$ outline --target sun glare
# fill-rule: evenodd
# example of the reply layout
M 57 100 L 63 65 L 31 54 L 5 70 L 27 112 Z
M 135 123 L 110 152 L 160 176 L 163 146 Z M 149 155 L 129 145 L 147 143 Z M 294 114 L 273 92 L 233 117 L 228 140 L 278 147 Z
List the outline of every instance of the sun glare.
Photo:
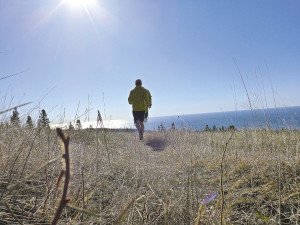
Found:
M 87 17 L 89 19 L 92 26 L 96 33 L 98 32 L 98 24 L 101 23 L 102 27 L 106 25 L 112 25 L 112 21 L 114 21 L 114 17 L 101 5 L 101 0 L 60 0 L 57 5 L 46 14 L 37 23 L 34 27 L 36 29 L 48 20 L 53 19 L 55 14 L 59 11 L 64 13 L 70 19 L 87 19 L 83 17 Z
M 74 9 L 87 8 L 93 7 L 96 4 L 96 0 L 65 0 L 64 2 L 72 8 Z

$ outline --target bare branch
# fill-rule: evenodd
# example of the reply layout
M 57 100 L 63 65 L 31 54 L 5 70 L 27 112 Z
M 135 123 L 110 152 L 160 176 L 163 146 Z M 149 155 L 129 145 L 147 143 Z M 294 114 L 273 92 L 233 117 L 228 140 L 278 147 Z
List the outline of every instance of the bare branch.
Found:
M 56 213 L 51 225 L 56 225 L 58 222 L 61 215 L 69 200 L 67 197 L 69 184 L 70 178 L 70 166 L 69 147 L 69 142 L 70 138 L 63 133 L 62 129 L 58 128 L 56 130 L 58 135 L 62 141 L 64 145 L 65 153 L 64 152 L 63 157 L 65 160 L 65 170 L 62 170 L 65 176 L 63 191 L 63 192 L 58 209 L 57 208 Z
M 26 102 L 28 103 L 21 104 L 10 108 L 3 111 L 0 111 L 0 114 L 2 114 L 17 108 L 27 105 L 33 103 L 31 102 Z
M 24 70 L 20 72 L 13 74 L 4 76 L 0 78 L 0 80 L 6 79 L 11 77 L 19 75 L 25 72 L 29 71 L 29 69 L 25 69 L 27 70 Z

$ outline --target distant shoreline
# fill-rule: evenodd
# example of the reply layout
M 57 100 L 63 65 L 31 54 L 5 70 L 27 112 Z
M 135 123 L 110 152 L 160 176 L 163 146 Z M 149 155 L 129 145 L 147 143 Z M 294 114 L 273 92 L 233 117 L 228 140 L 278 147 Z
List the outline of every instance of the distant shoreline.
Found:
M 210 112 L 196 113 L 192 113 L 176 115 L 172 115 L 156 116 L 152 117 L 153 119 L 156 118 L 173 117 L 190 116 L 200 115 L 217 114 L 230 113 L 253 112 L 257 111 L 274 110 L 281 110 L 292 109 L 299 108 L 300 110 L 300 106 L 288 106 L 286 107 L 279 107 L 275 108 L 275 107 L 270 108 L 266 108 L 252 109 L 254 110 L 249 109 L 233 110 L 228 111 Z

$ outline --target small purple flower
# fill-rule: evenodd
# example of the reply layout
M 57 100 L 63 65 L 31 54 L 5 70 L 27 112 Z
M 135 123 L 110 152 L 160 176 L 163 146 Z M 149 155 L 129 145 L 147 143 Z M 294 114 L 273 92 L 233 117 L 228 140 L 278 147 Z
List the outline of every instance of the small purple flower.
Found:
M 201 202 L 201 203 L 205 205 L 212 201 L 218 196 L 218 192 L 215 192 L 211 194 L 204 198 Z

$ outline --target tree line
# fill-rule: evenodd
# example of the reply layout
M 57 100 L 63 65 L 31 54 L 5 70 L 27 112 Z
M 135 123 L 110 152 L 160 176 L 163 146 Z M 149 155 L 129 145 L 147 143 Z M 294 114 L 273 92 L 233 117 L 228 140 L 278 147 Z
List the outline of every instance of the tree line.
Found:
M 227 127 L 223 127 L 225 126 L 218 127 L 215 125 L 211 126 L 213 127 L 208 127 L 210 126 L 206 124 L 203 130 L 201 130 L 207 132 L 224 131 L 230 131 L 237 130 L 237 129 L 234 125 L 230 125 Z M 160 131 L 165 131 L 167 130 L 163 123 L 160 123 L 160 125 L 158 125 L 157 130 Z M 170 131 L 171 130 L 176 130 L 175 124 L 174 121 L 171 125 Z
M 49 128 L 50 130 L 50 121 L 48 117 L 47 113 L 43 108 L 40 112 L 40 114 L 36 126 L 35 123 L 33 121 L 32 117 L 29 115 L 28 115 L 25 123 L 25 127 L 28 128 Z M 9 125 L 16 127 L 21 127 L 21 122 L 20 115 L 17 109 L 18 108 L 15 108 L 12 113 L 12 116 L 10 117 L 10 121 Z M 70 130 L 75 129 L 82 129 L 81 121 L 78 119 L 76 122 L 75 127 L 73 126 L 71 122 L 70 123 L 68 127 Z
M 36 126 L 35 125 L 30 115 L 28 115 L 26 120 L 25 127 L 29 128 L 33 128 L 37 127 L 42 128 L 50 128 L 50 121 L 46 112 L 44 109 L 42 109 L 39 116 Z M 12 115 L 10 118 L 10 125 L 13 126 L 17 127 L 21 127 L 21 122 L 20 115 L 17 109 L 18 108 L 15 108 L 12 113 Z

